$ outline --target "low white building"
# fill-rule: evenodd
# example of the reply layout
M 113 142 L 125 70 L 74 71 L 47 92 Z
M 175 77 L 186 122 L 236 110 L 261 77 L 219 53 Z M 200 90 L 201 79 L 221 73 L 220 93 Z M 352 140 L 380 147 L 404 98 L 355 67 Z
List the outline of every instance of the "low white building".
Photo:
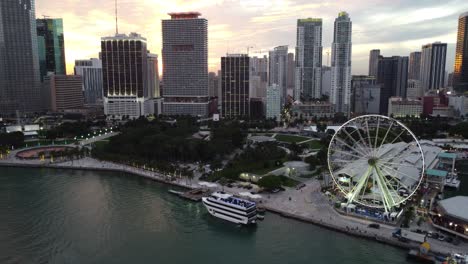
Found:
M 394 117 L 405 116 L 412 116 L 419 117 L 420 115 L 423 111 L 423 104 L 421 100 L 411 99 L 406 99 L 399 97 L 392 97 L 390 98 L 389 99 L 388 110 L 388 114 L 389 116 L 393 115 Z

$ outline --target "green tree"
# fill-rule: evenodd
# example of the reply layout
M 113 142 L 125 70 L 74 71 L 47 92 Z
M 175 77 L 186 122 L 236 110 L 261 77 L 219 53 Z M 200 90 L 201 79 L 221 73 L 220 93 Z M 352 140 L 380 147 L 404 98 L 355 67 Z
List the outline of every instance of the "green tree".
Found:
M 273 189 L 281 187 L 282 183 L 282 181 L 280 177 L 275 175 L 268 175 L 263 177 L 258 181 L 258 185 L 263 188 L 268 189 Z

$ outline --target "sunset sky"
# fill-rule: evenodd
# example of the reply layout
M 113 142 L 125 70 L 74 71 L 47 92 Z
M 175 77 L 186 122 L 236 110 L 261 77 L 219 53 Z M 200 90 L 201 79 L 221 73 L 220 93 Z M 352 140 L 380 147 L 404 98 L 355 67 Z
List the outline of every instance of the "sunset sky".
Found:
M 327 65 L 327 50 L 330 50 L 333 32 L 333 22 L 339 11 L 348 11 L 353 23 L 353 43 L 352 70 L 353 74 L 367 74 L 369 49 L 379 48 L 384 56 L 399 55 L 408 55 L 412 51 L 420 50 L 423 44 L 440 41 L 448 43 L 447 62 L 447 70 L 452 73 L 453 67 L 458 16 L 462 13 L 468 11 L 468 1 L 464 0 L 391 0 L 341 0 L 333 1 L 321 0 L 138 0 L 119 0 L 119 33 L 138 32 L 148 39 L 148 46 L 152 53 L 161 54 L 161 20 L 169 18 L 167 13 L 173 12 L 199 11 L 209 22 L 209 70 L 213 71 L 219 69 L 220 57 L 227 53 L 246 53 L 248 46 L 252 46 L 250 55 L 262 56 L 261 53 L 280 45 L 289 45 L 290 51 L 294 51 L 296 43 L 296 19 L 301 18 L 314 17 L 323 18 L 323 64 Z M 100 49 L 100 37 L 115 34 L 114 0 L 36 0 L 36 14 L 38 18 L 44 15 L 63 18 L 64 22 L 67 71 L 72 74 L 75 59 L 84 59 L 97 56 Z

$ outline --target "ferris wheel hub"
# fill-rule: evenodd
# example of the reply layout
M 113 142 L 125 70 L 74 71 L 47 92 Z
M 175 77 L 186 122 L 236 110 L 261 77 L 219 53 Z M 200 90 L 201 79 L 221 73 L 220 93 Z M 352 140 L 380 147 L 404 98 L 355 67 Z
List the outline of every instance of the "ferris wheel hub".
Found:
M 376 166 L 378 159 L 377 157 L 372 157 L 368 159 L 368 164 L 373 167 Z

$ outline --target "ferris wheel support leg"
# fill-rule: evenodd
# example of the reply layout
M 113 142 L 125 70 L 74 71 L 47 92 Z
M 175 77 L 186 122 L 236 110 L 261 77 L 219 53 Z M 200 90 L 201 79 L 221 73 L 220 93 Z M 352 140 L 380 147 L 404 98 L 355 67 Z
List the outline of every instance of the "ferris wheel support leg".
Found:
M 348 204 L 352 203 L 352 202 L 356 196 L 356 195 L 360 193 L 370 175 L 371 171 L 372 173 L 372 168 L 373 167 L 369 166 L 366 172 L 363 177 L 361 177 L 358 183 L 347 196 L 348 200 Z
M 386 212 L 388 212 L 394 207 L 395 203 L 387 185 L 385 183 L 385 179 L 380 170 L 376 165 L 375 169 L 377 173 L 377 178 L 376 176 L 377 183 L 381 191 L 381 193 L 383 200 L 385 211 Z

